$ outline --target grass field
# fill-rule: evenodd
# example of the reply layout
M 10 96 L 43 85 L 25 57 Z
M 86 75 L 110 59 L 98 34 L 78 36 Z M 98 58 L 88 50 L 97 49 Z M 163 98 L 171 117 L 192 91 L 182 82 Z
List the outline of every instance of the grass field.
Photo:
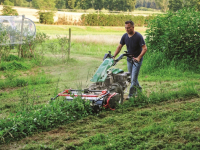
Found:
M 96 114 L 84 116 L 79 119 L 64 123 L 55 122 L 55 126 L 43 127 L 30 134 L 20 133 L 25 131 L 20 129 L 26 125 L 18 125 L 17 137 L 8 132 L 0 133 L 1 138 L 0 149 L 10 150 L 11 149 L 22 149 L 26 150 L 37 149 L 95 149 L 159 149 L 200 149 L 200 134 L 199 129 L 200 109 L 200 78 L 199 73 L 189 70 L 184 70 L 175 68 L 172 62 L 162 69 L 154 67 L 156 62 L 153 56 L 147 53 L 145 56 L 139 79 L 140 84 L 143 88 L 143 94 L 137 98 L 133 98 L 129 101 L 125 101 L 116 111 L 104 110 L 100 114 Z M 68 29 L 72 28 L 72 36 L 71 59 L 63 62 L 59 60 L 61 54 L 51 55 L 48 44 L 40 48 L 44 50 L 44 56 L 43 63 L 39 65 L 33 60 L 26 59 L 17 61 L 23 66 L 21 69 L 8 69 L 0 72 L 0 90 L 0 122 L 4 119 L 13 118 L 17 113 L 21 114 L 17 117 L 30 114 L 39 110 L 31 110 L 37 106 L 41 110 L 50 106 L 49 102 L 51 97 L 54 97 L 57 93 L 62 91 L 66 88 L 75 88 L 80 89 L 84 88 L 90 84 L 89 80 L 102 62 L 104 54 L 111 50 L 113 54 L 121 37 L 124 32 L 124 27 L 89 27 L 67 26 L 57 26 L 41 25 L 37 24 L 37 31 L 48 33 L 53 38 L 60 34 L 64 35 L 68 33 Z M 116 65 L 122 69 L 127 70 L 125 58 Z M 11 142 L 3 143 L 3 134 L 10 138 Z M 135 29 L 145 35 L 145 28 L 137 28 Z M 56 112 L 49 112 L 49 114 L 57 114 L 60 110 L 55 108 Z M 46 43 L 55 43 L 56 39 L 52 39 Z M 12 54 L 18 54 L 13 49 Z M 126 50 L 124 46 L 122 52 Z M 5 67 L 8 62 L 4 62 Z
M 87 26 L 77 26 L 55 25 L 48 25 L 36 24 L 38 33 L 39 32 L 42 32 L 47 34 L 52 38 L 56 38 L 56 35 L 65 36 L 69 37 L 68 36 L 69 32 L 69 28 L 71 28 L 72 34 L 72 41 L 76 42 L 97 43 L 105 44 L 114 45 L 118 44 L 121 38 L 121 37 L 125 32 L 125 28 L 123 27 L 111 27 Z M 139 32 L 144 36 L 145 36 L 146 27 L 135 27 L 135 30 Z

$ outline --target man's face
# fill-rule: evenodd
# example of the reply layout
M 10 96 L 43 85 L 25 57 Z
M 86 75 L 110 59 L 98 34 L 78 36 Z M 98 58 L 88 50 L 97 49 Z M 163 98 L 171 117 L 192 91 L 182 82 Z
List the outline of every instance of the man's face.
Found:
M 133 34 L 134 30 L 134 26 L 133 26 L 129 23 L 130 24 L 125 24 L 125 29 L 128 34 Z

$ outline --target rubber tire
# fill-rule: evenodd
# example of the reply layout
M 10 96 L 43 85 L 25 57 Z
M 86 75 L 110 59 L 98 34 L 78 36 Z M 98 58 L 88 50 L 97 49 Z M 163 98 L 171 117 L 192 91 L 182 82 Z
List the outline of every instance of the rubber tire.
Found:
M 124 94 L 123 90 L 122 89 L 121 85 L 114 83 L 116 84 L 112 84 L 111 87 L 111 89 L 115 89 L 111 91 L 112 93 L 116 92 L 116 93 L 120 94 L 121 100 L 120 98 L 119 104 L 123 104 Z

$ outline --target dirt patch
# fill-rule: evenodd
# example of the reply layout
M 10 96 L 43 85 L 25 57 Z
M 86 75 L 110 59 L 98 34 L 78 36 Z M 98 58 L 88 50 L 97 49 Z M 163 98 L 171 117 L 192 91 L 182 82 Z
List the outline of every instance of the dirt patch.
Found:
M 6 79 L 6 77 L 2 75 L 1 74 L 1 79 Z
M 96 44 L 100 43 L 101 44 L 105 44 L 116 45 L 116 47 L 119 43 L 121 38 L 121 35 L 73 35 L 72 37 L 72 41 L 81 42 L 92 43 L 96 43 Z

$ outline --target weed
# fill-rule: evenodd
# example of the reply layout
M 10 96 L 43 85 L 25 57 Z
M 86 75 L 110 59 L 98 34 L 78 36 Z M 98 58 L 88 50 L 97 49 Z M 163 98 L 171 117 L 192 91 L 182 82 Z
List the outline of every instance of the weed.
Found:
M 26 63 L 20 62 L 18 62 L 14 60 L 15 61 L 9 62 L 1 62 L 0 72 L 1 71 L 10 70 L 25 70 L 30 69 L 30 65 L 29 67 Z
M 32 105 L 31 109 L 27 109 L 27 105 L 28 101 L 28 94 L 26 90 L 23 97 L 23 94 L 21 102 L 22 104 L 21 109 L 22 107 L 21 111 L 18 111 L 16 115 L 11 115 L 1 120 L 0 125 L 2 129 L 1 135 L 1 142 L 7 142 L 11 141 L 10 137 L 13 137 L 16 141 L 16 139 L 20 139 L 21 137 L 25 137 L 39 131 L 44 131 L 62 124 L 71 122 L 72 121 L 77 120 L 90 114 L 91 113 L 90 102 L 88 101 L 84 102 L 81 98 L 77 98 L 72 102 L 56 101 L 49 103 L 51 104 L 45 105 L 46 104 L 33 106 Z

